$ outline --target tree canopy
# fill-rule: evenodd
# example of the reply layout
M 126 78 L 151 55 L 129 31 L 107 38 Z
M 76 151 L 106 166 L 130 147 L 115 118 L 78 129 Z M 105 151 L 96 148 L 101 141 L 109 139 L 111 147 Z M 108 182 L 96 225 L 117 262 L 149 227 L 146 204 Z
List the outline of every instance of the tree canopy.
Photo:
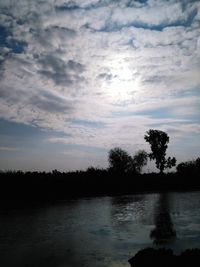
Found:
M 110 150 L 109 153 L 109 158 L 108 156 L 110 170 L 120 173 L 140 173 L 142 169 L 142 167 L 146 165 L 147 164 L 147 160 L 148 154 L 143 150 L 139 150 L 132 158 L 128 153 L 128 152 L 118 147 L 115 148 Z
M 180 174 L 187 175 L 195 174 L 199 174 L 200 170 L 200 159 L 199 157 L 195 160 L 193 160 L 179 163 L 176 168 L 178 173 Z
M 126 172 L 124 173 L 126 173 L 130 171 L 132 167 L 132 159 L 130 155 L 124 150 L 118 147 L 115 148 L 110 150 L 109 153 L 109 157 L 108 157 L 110 169 L 113 171 L 120 173 Z
M 168 147 L 169 139 L 169 138 L 168 134 L 162 131 L 158 130 L 150 129 L 151 130 L 147 131 L 145 136 L 144 137 L 145 140 L 150 144 L 151 150 L 152 151 L 149 155 L 150 160 L 155 160 L 156 164 L 156 166 L 160 171 L 162 174 L 165 168 L 171 168 L 176 165 L 176 159 L 175 157 L 171 158 L 171 157 L 166 158 L 166 151 Z
M 140 173 L 141 173 L 143 167 L 147 164 L 148 158 L 148 154 L 147 152 L 143 150 L 139 150 L 133 157 L 133 163 L 137 172 Z

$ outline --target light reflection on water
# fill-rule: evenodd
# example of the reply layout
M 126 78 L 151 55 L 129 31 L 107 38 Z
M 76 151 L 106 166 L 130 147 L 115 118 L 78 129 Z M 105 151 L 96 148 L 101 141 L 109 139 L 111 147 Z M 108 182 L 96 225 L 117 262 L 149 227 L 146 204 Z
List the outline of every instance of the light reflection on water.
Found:
M 14 266 L 21 267 L 25 266 L 72 267 L 84 266 L 89 267 L 125 267 L 129 266 L 127 260 L 131 257 L 139 250 L 146 247 L 165 246 L 173 248 L 177 253 L 187 248 L 200 247 L 200 192 L 192 193 L 171 193 L 166 196 L 155 194 L 81 199 L 40 207 L 36 207 L 20 209 L 0 210 L 0 266 L 10 267 Z M 168 230 L 170 225 L 176 232 L 176 238 L 172 239 L 168 242 L 156 244 L 150 237 L 153 230 L 160 227 Z M 162 221 L 161 227 L 157 222 Z M 163 220 L 163 213 L 165 218 L 169 218 Z

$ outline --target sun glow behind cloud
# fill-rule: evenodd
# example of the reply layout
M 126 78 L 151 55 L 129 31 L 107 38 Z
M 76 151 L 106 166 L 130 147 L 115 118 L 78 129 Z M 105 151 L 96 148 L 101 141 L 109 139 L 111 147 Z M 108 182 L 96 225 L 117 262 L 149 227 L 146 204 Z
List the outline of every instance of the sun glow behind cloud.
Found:
M 85 153 L 84 149 L 94 147 L 91 158 L 93 164 L 105 166 L 107 151 L 114 146 L 120 146 L 132 153 L 141 148 L 148 148 L 143 139 L 145 131 L 155 127 L 168 132 L 172 142 L 171 151 L 180 160 L 186 159 L 197 156 L 199 152 L 199 131 L 200 45 L 200 6 L 199 1 L 180 1 L 176 0 L 164 1 L 130 1 L 126 0 L 116 1 L 109 0 L 71 1 L 64 0 L 50 1 L 36 1 L 21 0 L 16 3 L 6 0 L 0 2 L 0 84 L 0 117 L 5 121 L 21 123 L 30 127 L 35 127 L 45 135 L 38 135 L 38 142 L 44 151 L 51 150 L 54 145 L 63 144 L 56 153 L 65 158 L 66 163 L 70 158 L 70 151 L 73 158 L 78 158 L 72 168 L 87 166 L 83 157 L 77 156 Z M 8 131 L 7 137 L 2 136 L 0 147 L 8 147 L 7 153 L 19 148 L 19 136 L 14 143 L 14 139 Z M 6 159 L 7 165 L 15 163 L 14 153 Z M 21 156 L 25 157 L 32 152 L 31 143 Z M 8 143 L 11 138 L 13 143 L 10 149 Z M 32 157 L 34 169 L 38 166 Z M 14 123 L 13 133 L 17 126 Z M 69 168 L 73 165 L 68 163 Z M 5 168 L 5 164 L 0 168 Z
M 105 68 L 109 69 L 109 73 L 106 73 L 103 81 L 101 86 L 102 90 L 110 99 L 110 101 L 115 103 L 127 101 L 130 102 L 134 101 L 134 94 L 139 91 L 139 79 L 136 77 L 134 77 L 134 70 L 130 68 L 129 63 L 124 58 L 123 54 L 121 55 L 112 55 L 114 56 L 108 58 L 106 63 L 105 64 Z

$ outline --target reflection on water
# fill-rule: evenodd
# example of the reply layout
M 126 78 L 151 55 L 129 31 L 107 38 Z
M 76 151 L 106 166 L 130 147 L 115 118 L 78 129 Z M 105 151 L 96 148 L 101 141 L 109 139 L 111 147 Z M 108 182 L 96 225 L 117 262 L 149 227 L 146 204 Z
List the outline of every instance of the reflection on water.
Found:
M 52 205 L 33 207 L 31 208 L 3 210 L 0 207 L 0 266 L 7 267 L 23 267 L 27 266 L 32 267 L 78 267 L 82 266 L 89 267 L 129 267 L 128 259 L 132 257 L 138 251 L 146 247 L 155 246 L 150 237 L 150 232 L 153 240 L 160 240 L 158 233 L 162 233 L 161 237 L 164 239 L 163 232 L 167 233 L 167 237 L 176 229 L 176 238 L 166 244 L 178 253 L 187 248 L 200 247 L 200 192 L 193 193 L 176 193 L 167 195 L 151 194 L 131 196 L 93 198 L 74 200 Z M 173 198 L 173 205 L 169 204 Z
M 149 232 L 153 223 L 152 212 L 152 208 L 154 204 L 156 196 L 154 195 L 138 195 L 134 196 L 129 196 L 113 197 L 111 200 L 111 224 L 113 231 L 114 236 L 118 239 L 118 246 L 122 248 L 122 253 L 126 249 L 128 253 L 132 253 L 139 248 L 144 246 L 142 244 L 151 245 L 151 241 L 149 238 Z
M 173 225 L 171 215 L 170 217 L 170 212 L 169 197 L 167 193 L 164 193 L 159 195 L 158 204 L 155 214 L 155 228 L 151 231 L 150 236 L 154 241 L 155 244 L 162 245 L 169 243 L 174 241 L 176 237 L 176 232 Z
M 129 223 L 132 222 L 139 221 L 145 212 L 145 195 L 137 195 L 135 196 L 123 196 L 113 197 L 111 200 L 112 207 L 111 212 L 111 217 L 112 223 L 114 227 L 118 225 L 119 227 L 124 226 Z

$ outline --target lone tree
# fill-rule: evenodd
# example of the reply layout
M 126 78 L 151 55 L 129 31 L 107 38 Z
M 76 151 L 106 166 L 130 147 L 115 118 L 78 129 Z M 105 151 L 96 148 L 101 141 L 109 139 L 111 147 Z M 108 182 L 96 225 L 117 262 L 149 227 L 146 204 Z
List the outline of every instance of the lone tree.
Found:
M 121 173 L 126 173 L 131 172 L 133 167 L 132 160 L 131 156 L 124 150 L 118 147 L 115 148 L 110 150 L 109 153 L 108 159 L 109 161 L 110 169 L 116 172 Z
M 167 145 L 169 142 L 169 136 L 164 132 L 163 131 L 150 129 L 143 138 L 149 143 L 151 147 L 151 151 L 152 151 L 149 155 L 150 160 L 155 160 L 156 162 L 156 166 L 160 171 L 160 173 L 163 173 L 164 169 L 169 168 L 171 168 L 176 165 L 176 159 L 174 156 L 173 158 L 169 157 L 166 160 L 166 152 L 168 145 Z

